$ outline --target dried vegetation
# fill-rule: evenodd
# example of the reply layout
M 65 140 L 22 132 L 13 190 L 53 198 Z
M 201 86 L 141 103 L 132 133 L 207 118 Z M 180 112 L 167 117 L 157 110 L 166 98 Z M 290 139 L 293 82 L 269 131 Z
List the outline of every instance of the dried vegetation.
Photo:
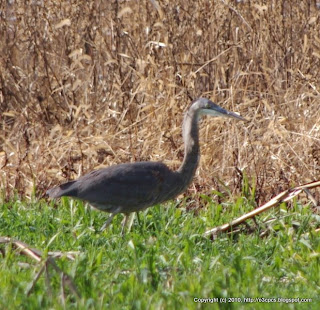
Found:
M 6 200 L 14 193 L 31 195 L 35 187 L 37 196 L 41 196 L 49 186 L 74 178 L 92 169 L 119 163 L 146 160 L 161 160 L 176 169 L 183 157 L 181 130 L 182 116 L 193 98 L 205 96 L 251 120 L 247 124 L 228 121 L 205 119 L 201 126 L 201 164 L 189 193 L 200 191 L 209 194 L 213 188 L 222 191 L 221 180 L 233 191 L 241 190 L 243 174 L 252 177 L 256 185 L 256 201 L 259 203 L 294 184 L 305 183 L 319 178 L 320 166 L 320 114 L 319 110 L 320 88 L 320 19 L 316 1 L 285 0 L 279 1 L 144 1 L 1 1 L 0 13 L 0 186 Z

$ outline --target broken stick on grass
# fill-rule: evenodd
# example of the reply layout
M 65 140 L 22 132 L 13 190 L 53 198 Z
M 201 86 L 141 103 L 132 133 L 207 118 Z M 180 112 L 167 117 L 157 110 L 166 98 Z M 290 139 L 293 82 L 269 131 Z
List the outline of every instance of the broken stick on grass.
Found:
M 220 226 L 216 227 L 205 232 L 203 236 L 212 236 L 216 235 L 221 232 L 226 232 L 231 230 L 235 227 L 245 222 L 247 219 L 252 218 L 257 215 L 279 204 L 280 203 L 285 202 L 290 200 L 299 194 L 304 190 L 310 198 L 310 194 L 309 189 L 311 189 L 320 186 L 320 181 L 316 181 L 299 186 L 295 187 L 291 189 L 284 191 L 275 197 L 265 204 L 242 216 L 230 222 Z M 314 204 L 317 202 L 313 199 L 311 199 Z
M 74 255 L 78 253 L 74 252 L 69 252 L 65 253 L 57 252 L 48 252 L 49 257 L 45 258 L 45 260 L 40 250 L 35 249 L 31 247 L 25 243 L 15 239 L 8 237 L 0 237 L 0 243 L 11 243 L 15 248 L 19 250 L 20 253 L 29 257 L 35 260 L 39 263 L 44 260 L 44 266 L 43 264 L 26 291 L 26 294 L 29 296 L 38 280 L 43 272 L 45 271 L 46 279 L 46 283 L 48 287 L 49 295 L 51 291 L 50 286 L 48 267 L 52 266 L 54 270 L 60 274 L 61 278 L 61 286 L 63 287 L 68 286 L 71 292 L 78 298 L 82 297 L 81 296 L 72 280 L 72 278 L 62 271 L 57 265 L 53 257 L 60 257 L 64 255 L 69 259 L 74 260 Z M 64 296 L 61 297 L 64 298 Z

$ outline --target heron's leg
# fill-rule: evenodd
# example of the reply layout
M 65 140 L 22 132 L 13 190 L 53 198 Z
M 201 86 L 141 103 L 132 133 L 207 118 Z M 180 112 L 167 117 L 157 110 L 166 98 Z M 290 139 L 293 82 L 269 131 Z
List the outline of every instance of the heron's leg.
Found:
M 128 227 L 127 231 L 130 232 L 133 222 L 135 214 L 136 213 L 132 213 L 130 214 L 124 214 L 125 216 L 122 227 L 122 231 L 121 232 L 122 236 L 124 235 L 125 225 L 126 227 L 128 223 Z
M 117 213 L 112 213 L 110 216 L 101 228 L 100 231 L 101 232 L 105 230 L 111 223 L 113 218 Z
M 134 212 L 128 216 L 130 217 L 130 218 L 128 222 L 128 231 L 129 233 L 133 224 L 134 218 L 135 220 L 135 214 L 137 213 Z
M 120 211 L 121 213 L 121 207 L 117 207 L 117 208 L 112 210 L 112 214 L 110 216 L 104 224 L 100 230 L 100 232 L 104 231 L 111 223 L 113 219 L 113 217 L 119 213 Z
M 122 224 L 121 235 L 124 236 L 125 227 L 128 221 L 129 214 L 128 216 L 128 214 L 124 214 L 124 218 L 122 222 Z

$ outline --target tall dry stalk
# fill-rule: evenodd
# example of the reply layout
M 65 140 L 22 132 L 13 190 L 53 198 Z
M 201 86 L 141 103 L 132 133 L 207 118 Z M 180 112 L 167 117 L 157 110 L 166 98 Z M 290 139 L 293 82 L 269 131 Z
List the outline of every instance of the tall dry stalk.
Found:
M 176 168 L 183 157 L 181 130 L 182 115 L 194 97 L 206 96 L 252 120 L 247 125 L 218 121 L 204 121 L 201 127 L 201 165 L 191 191 L 199 188 L 208 193 L 222 181 L 235 191 L 240 190 L 243 173 L 254 178 L 257 186 L 257 201 L 269 198 L 292 184 L 308 182 L 319 177 L 320 134 L 319 89 L 320 33 L 319 11 L 315 1 L 233 1 L 88 1 L 72 4 L 68 1 L 34 1 L 30 3 L 19 1 L 1 1 L 0 9 L 0 186 L 6 199 L 14 192 L 30 195 L 35 185 L 38 196 L 55 183 L 73 178 L 91 169 L 127 161 L 161 160 Z

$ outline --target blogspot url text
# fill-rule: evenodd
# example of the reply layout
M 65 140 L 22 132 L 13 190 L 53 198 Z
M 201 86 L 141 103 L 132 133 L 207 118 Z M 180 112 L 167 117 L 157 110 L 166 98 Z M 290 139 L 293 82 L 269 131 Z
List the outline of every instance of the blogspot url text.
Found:
M 287 304 L 294 303 L 310 303 L 312 302 L 312 298 L 284 298 L 280 297 L 276 298 L 267 298 L 259 297 L 255 298 L 247 297 L 241 297 L 233 298 L 229 297 L 215 298 L 199 298 L 195 297 L 194 300 L 195 303 L 283 303 Z

